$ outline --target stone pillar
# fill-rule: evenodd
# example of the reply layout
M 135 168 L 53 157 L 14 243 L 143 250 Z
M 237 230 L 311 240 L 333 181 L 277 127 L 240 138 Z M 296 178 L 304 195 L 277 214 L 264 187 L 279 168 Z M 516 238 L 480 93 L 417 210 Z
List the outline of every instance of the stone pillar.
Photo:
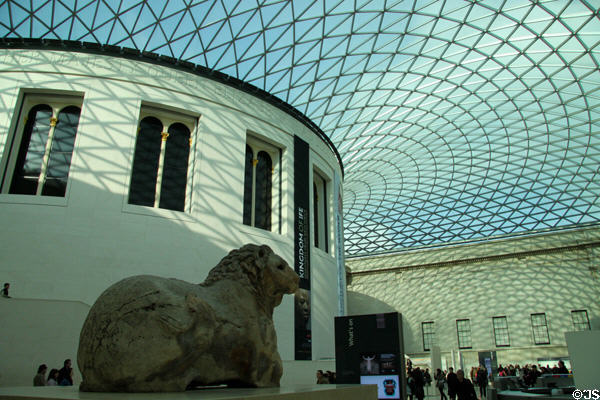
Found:
M 565 336 L 566 340 L 573 373 L 575 387 L 580 390 L 589 390 L 598 389 L 598 378 L 600 375 L 600 364 L 597 363 L 600 358 L 600 331 L 596 330 L 591 331 L 565 332 Z

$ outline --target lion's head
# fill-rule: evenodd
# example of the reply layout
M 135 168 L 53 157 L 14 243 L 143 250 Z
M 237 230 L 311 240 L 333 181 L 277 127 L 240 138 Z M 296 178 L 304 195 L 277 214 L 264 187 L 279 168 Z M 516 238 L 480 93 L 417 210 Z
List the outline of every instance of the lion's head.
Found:
M 264 245 L 247 244 L 240 248 L 233 250 L 216 265 L 209 273 L 203 285 L 210 286 L 216 282 L 226 279 L 243 282 L 250 286 L 260 299 L 272 309 L 281 303 L 283 295 L 294 293 L 298 287 L 299 277 L 289 266 L 285 260 L 274 253 L 271 247 Z

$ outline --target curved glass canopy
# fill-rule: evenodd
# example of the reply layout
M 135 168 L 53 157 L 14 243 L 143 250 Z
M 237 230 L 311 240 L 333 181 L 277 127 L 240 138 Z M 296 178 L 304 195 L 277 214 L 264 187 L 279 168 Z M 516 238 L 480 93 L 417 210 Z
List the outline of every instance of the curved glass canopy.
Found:
M 109 44 L 162 54 L 217 70 L 250 83 L 282 99 L 304 113 L 328 135 L 341 153 L 346 172 L 344 186 L 345 247 L 350 256 L 600 223 L 600 20 L 597 1 L 498 0 L 480 1 L 447 0 L 412 1 L 374 0 L 277 0 L 273 1 L 227 0 L 120 0 L 0 0 L 0 37 L 64 39 Z

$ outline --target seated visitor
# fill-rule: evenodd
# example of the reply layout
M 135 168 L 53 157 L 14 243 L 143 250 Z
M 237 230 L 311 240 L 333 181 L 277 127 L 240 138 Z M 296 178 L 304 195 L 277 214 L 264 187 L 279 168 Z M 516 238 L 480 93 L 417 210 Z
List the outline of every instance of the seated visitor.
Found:
M 48 379 L 46 383 L 47 386 L 57 386 L 58 384 L 58 376 L 59 372 L 58 369 L 51 369 L 49 375 L 48 374 Z
M 58 384 L 61 386 L 69 386 L 73 385 L 73 381 L 72 376 L 73 369 L 71 367 L 71 360 L 67 358 L 64 362 L 64 367 L 59 370 L 58 379 Z
M 45 376 L 47 369 L 47 365 L 43 364 L 38 367 L 37 373 L 34 378 L 33 381 L 33 385 L 36 386 L 44 386 L 46 385 L 46 381 Z

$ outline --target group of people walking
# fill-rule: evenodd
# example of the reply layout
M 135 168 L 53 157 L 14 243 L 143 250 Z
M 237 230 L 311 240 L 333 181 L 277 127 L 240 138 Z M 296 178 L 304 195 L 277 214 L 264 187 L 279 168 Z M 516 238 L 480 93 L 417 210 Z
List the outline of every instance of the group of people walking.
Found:
M 431 381 L 431 377 L 427 369 L 424 373 L 419 367 L 413 369 L 411 364 L 407 369 L 407 374 L 408 396 L 409 400 L 423 400 L 425 396 L 424 387 L 426 385 Z
M 42 364 L 38 367 L 37 374 L 34 376 L 33 383 L 34 386 L 69 386 L 73 385 L 73 369 L 71 366 L 71 360 L 67 358 L 64 362 L 63 368 L 59 369 L 51 369 L 46 379 L 46 373 L 48 369 L 46 364 Z
M 471 378 L 473 382 L 465 377 L 464 371 L 460 369 L 455 372 L 451 366 L 447 374 L 438 368 L 434 376 L 436 386 L 440 393 L 440 400 L 445 400 L 449 398 L 452 400 L 474 400 L 478 399 L 474 386 L 475 383 L 479 388 L 479 399 L 486 399 L 488 382 L 488 372 L 485 367 L 481 366 L 471 371 Z M 448 389 L 448 396 L 446 396 L 445 391 L 446 385 Z

